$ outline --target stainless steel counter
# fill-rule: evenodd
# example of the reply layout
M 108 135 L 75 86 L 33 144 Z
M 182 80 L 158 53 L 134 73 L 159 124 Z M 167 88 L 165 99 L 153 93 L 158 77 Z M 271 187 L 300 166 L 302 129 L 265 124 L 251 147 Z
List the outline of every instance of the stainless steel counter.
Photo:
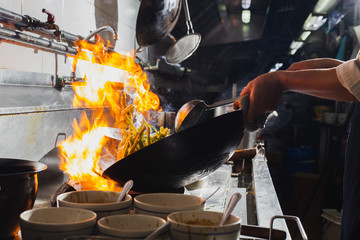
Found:
M 188 189 L 189 193 L 198 196 L 205 197 L 212 193 L 216 188 L 220 186 L 220 190 L 211 198 L 207 202 L 205 206 L 205 210 L 224 212 L 226 205 L 234 192 L 240 192 L 243 196 L 233 213 L 241 217 L 242 221 L 242 224 L 248 224 L 253 225 L 254 223 L 248 218 L 252 213 L 248 206 L 254 204 L 248 201 L 247 194 L 252 194 L 252 190 L 238 187 L 238 183 L 239 177 L 231 177 L 232 169 L 231 165 L 223 165 L 223 166 L 200 182 L 198 187 L 192 190 Z M 283 215 L 283 213 L 273 184 L 264 153 L 260 151 L 252 160 L 252 181 L 254 192 L 255 202 L 256 210 L 257 225 L 261 227 L 268 228 L 270 227 L 270 219 L 276 215 Z M 287 235 L 287 239 L 291 239 L 291 237 L 285 220 L 281 219 L 274 220 L 274 229 L 283 230 Z
M 213 193 L 216 189 L 220 187 L 220 189 L 210 198 L 206 201 L 205 206 L 205 210 L 212 211 L 224 212 L 227 204 L 234 193 L 238 192 L 243 196 L 235 208 L 233 213 L 241 218 L 242 224 L 247 224 L 247 218 L 246 195 L 246 189 L 237 187 L 237 178 L 231 177 L 232 170 L 232 166 L 225 164 L 217 170 L 202 180 L 191 185 L 186 187 L 186 193 L 187 193 L 205 198 Z
M 252 170 L 253 178 L 254 190 L 256 206 L 257 218 L 259 226 L 269 228 L 271 218 L 276 215 L 283 215 L 283 214 L 272 180 L 268 167 L 264 152 L 260 152 L 253 158 L 252 162 L 253 172 Z M 274 229 L 284 230 L 287 234 L 287 239 L 291 239 L 291 237 L 285 221 L 286 220 L 280 219 L 274 221 Z

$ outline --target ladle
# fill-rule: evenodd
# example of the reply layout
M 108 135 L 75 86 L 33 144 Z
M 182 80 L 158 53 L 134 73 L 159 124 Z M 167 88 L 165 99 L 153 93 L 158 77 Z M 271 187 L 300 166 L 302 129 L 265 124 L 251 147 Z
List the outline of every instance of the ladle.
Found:
M 129 192 L 133 185 L 133 180 L 128 180 L 124 185 L 122 190 L 117 200 L 117 202 L 121 202 L 124 198 L 128 192 Z
M 215 108 L 221 106 L 226 105 L 232 103 L 238 99 L 238 97 L 235 98 L 229 99 L 228 99 L 216 102 L 212 104 L 208 105 L 202 100 L 197 99 L 193 100 L 190 101 L 184 104 L 178 111 L 176 115 L 175 122 L 175 128 L 176 132 L 186 129 L 196 124 L 204 110 L 207 111 Z
M 231 198 L 226 209 L 226 210 L 222 216 L 221 220 L 220 221 L 219 226 L 222 226 L 227 219 L 231 214 L 239 200 L 241 199 L 242 195 L 239 193 L 234 193 Z
M 184 9 L 186 21 L 187 29 L 187 35 L 186 35 L 177 41 L 176 40 L 171 34 L 168 34 L 170 37 L 174 42 L 174 43 L 168 50 L 166 54 L 165 59 L 168 64 L 176 64 L 180 63 L 185 60 L 189 57 L 195 52 L 199 45 L 201 40 L 201 35 L 197 33 L 194 32 L 193 26 L 191 21 L 190 16 L 187 0 L 183 0 Z

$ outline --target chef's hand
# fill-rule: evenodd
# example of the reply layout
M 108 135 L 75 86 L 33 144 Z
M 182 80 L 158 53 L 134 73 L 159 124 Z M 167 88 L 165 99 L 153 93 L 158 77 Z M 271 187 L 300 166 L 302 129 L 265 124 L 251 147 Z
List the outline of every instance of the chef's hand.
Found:
M 277 76 L 277 72 L 271 72 L 259 76 L 251 81 L 245 86 L 240 95 L 241 96 L 239 100 L 235 101 L 233 107 L 236 109 L 241 108 L 241 98 L 246 95 L 250 96 L 249 97 L 248 109 L 246 118 L 249 123 L 253 123 L 258 119 L 263 117 L 265 113 L 272 111 L 276 109 L 278 105 L 283 92 L 284 91 L 280 80 Z

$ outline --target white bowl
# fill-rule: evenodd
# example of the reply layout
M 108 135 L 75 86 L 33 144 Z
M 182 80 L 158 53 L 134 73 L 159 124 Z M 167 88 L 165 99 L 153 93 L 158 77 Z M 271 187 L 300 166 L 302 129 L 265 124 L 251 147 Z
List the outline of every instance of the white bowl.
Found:
M 138 214 L 129 214 L 125 215 L 117 215 L 105 217 L 98 220 L 97 225 L 98 234 L 113 237 L 122 238 L 136 240 L 145 238 L 151 233 L 166 223 L 164 219 L 158 217 L 146 215 Z M 167 233 L 163 233 L 155 239 L 167 239 Z
M 156 216 L 166 219 L 167 215 L 173 212 L 191 210 L 203 210 L 204 206 L 203 198 L 191 195 L 174 193 L 150 193 L 148 194 L 143 194 L 139 195 L 134 198 L 134 208 L 136 214 L 144 214 Z
M 91 235 L 96 226 L 96 213 L 92 211 L 84 209 L 68 208 L 65 207 L 61 208 L 52 208 L 39 208 L 25 211 L 20 214 L 20 219 L 21 235 L 23 240 L 37 240 L 42 239 L 61 240 L 69 236 L 78 235 Z
M 170 228 L 169 232 L 172 240 L 202 240 L 206 239 L 227 240 L 238 240 L 240 235 L 241 226 L 241 222 L 240 218 L 234 215 L 230 215 L 224 225 L 218 226 L 223 213 L 219 212 L 209 211 L 184 211 L 182 212 L 175 212 L 169 215 L 167 219 L 170 223 Z
M 91 191 L 75 191 L 63 193 L 57 196 L 57 203 L 58 207 L 64 207 L 81 208 L 90 210 L 94 211 L 97 215 L 97 219 L 107 216 L 112 215 L 124 214 L 128 214 L 132 205 L 132 199 L 131 195 L 127 194 L 125 198 L 120 202 L 116 202 L 120 193 L 115 191 L 89 190 Z

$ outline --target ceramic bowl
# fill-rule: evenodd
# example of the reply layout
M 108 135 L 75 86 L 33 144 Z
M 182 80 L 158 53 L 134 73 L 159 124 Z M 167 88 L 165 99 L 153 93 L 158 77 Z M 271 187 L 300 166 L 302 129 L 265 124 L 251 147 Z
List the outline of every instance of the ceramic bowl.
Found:
M 218 226 L 223 213 L 219 212 L 209 211 L 184 211 L 182 212 L 175 212 L 169 215 L 167 219 L 170 223 L 170 228 L 169 233 L 172 240 L 201 240 L 205 239 L 228 240 L 238 240 L 240 235 L 241 226 L 241 222 L 240 218 L 234 215 L 230 215 L 225 223 L 221 226 Z
M 138 214 L 129 214 L 125 215 L 117 215 L 105 217 L 100 219 L 97 223 L 97 230 L 99 234 L 110 237 L 114 237 L 124 239 L 140 240 L 145 238 L 151 233 L 166 223 L 166 221 L 162 218 L 153 216 Z M 155 239 L 167 239 L 167 234 L 166 231 Z
M 75 191 L 63 193 L 57 197 L 57 201 L 58 207 L 64 207 L 81 208 L 91 210 L 97 214 L 97 218 L 99 219 L 106 216 L 113 215 L 124 214 L 128 214 L 132 205 L 132 199 L 131 195 L 127 194 L 123 201 L 117 202 L 118 197 L 120 194 L 120 192 L 112 191 L 91 190 L 89 191 Z
M 37 240 L 42 239 L 61 240 L 69 236 L 80 235 L 91 235 L 95 229 L 96 223 L 96 213 L 92 211 L 84 209 L 70 208 L 65 207 L 59 208 L 50 207 L 52 208 L 39 208 L 25 211 L 20 214 L 20 219 L 21 235 L 23 240 Z
M 204 206 L 203 198 L 191 195 L 174 193 L 150 193 L 148 194 L 143 194 L 139 195 L 134 198 L 134 208 L 136 214 L 144 214 L 156 216 L 166 219 L 167 215 L 173 212 L 191 210 L 203 210 Z

